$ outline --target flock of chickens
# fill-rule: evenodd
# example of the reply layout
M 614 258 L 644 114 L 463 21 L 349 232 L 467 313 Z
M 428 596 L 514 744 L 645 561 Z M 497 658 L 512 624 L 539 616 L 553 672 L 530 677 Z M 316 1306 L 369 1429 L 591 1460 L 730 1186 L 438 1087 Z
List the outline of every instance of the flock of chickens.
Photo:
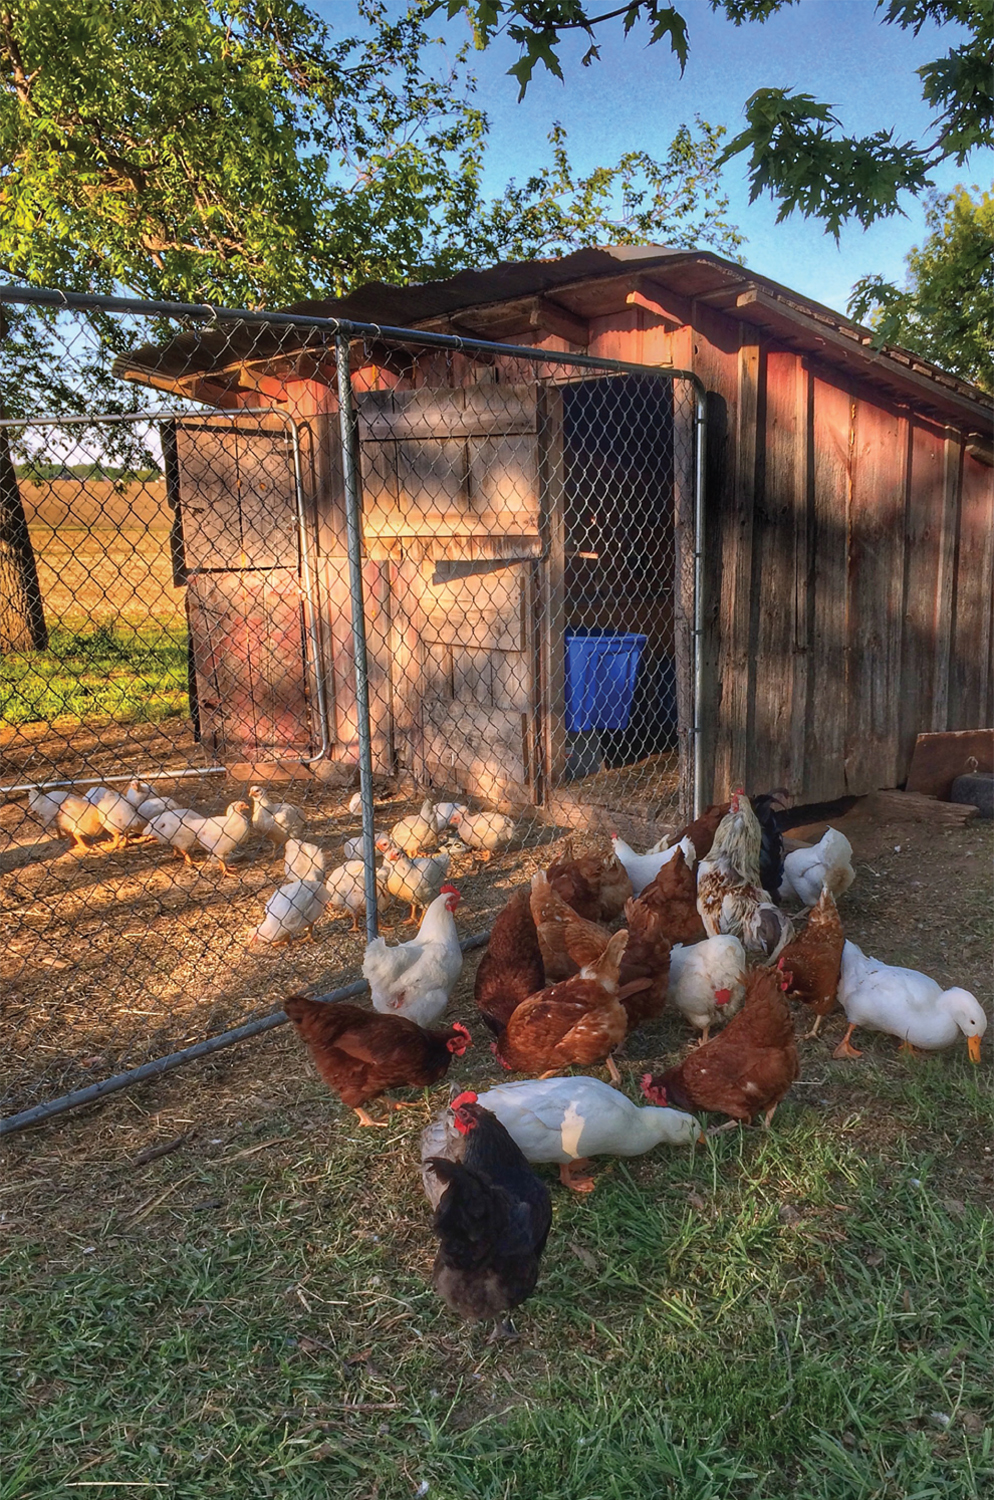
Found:
M 156 796 L 151 785 L 135 779 L 121 792 L 107 786 L 94 786 L 84 796 L 65 789 L 33 789 L 28 796 L 29 811 L 45 827 L 53 827 L 71 839 L 73 849 L 85 851 L 90 843 L 109 836 L 108 853 L 137 840 L 167 846 L 191 868 L 198 848 L 217 861 L 223 876 L 235 874 L 227 862 L 255 833 L 284 848 L 284 881 L 268 900 L 261 923 L 250 934 L 249 943 L 284 944 L 302 932 L 312 937 L 314 926 L 329 909 L 350 914 L 354 932 L 365 909 L 363 839 L 346 839 L 343 864 L 333 865 L 324 849 L 301 838 L 306 828 L 305 814 L 297 805 L 274 802 L 260 786 L 249 788 L 249 800 L 232 802 L 220 816 L 204 815 L 170 798 Z M 514 838 L 514 820 L 496 812 L 474 813 L 460 803 L 433 804 L 427 799 L 418 813 L 402 819 L 375 840 L 376 851 L 384 858 L 377 875 L 380 894 L 409 904 L 411 921 L 437 897 L 449 869 L 450 853 L 439 849 L 439 838 L 445 833 L 487 859 Z M 359 811 L 357 796 L 350 802 L 350 812 Z
M 468 1320 L 502 1319 L 533 1292 L 551 1223 L 550 1192 L 530 1164 L 556 1162 L 565 1186 L 590 1192 L 589 1158 L 602 1154 L 636 1156 L 660 1143 L 687 1144 L 704 1139 L 697 1115 L 725 1115 L 724 1129 L 761 1118 L 766 1126 L 800 1072 L 791 1000 L 813 1014 L 812 1036 L 838 1004 L 849 1024 L 834 1056 L 859 1057 L 850 1040 L 857 1025 L 896 1035 L 910 1049 L 939 1050 L 965 1035 L 971 1059 L 978 1062 L 987 1015 L 971 993 L 869 958 L 845 938 L 834 898 L 853 882 L 850 844 L 832 828 L 817 846 L 785 853 L 771 796 L 750 799 L 738 791 L 728 803 L 712 807 L 676 837 L 641 855 L 615 837 L 611 854 L 573 856 L 572 849 L 514 894 L 496 919 L 475 979 L 475 1000 L 498 1064 L 527 1078 L 461 1094 L 422 1133 L 421 1171 L 438 1243 L 432 1283 L 450 1307 Z M 415 939 L 390 946 L 381 937 L 367 947 L 363 966 L 374 1009 L 291 996 L 284 1007 L 325 1083 L 369 1126 L 382 1125 L 364 1107 L 393 1088 L 435 1085 L 473 1042 L 464 1024 L 436 1028 L 464 962 L 454 919 L 460 893 L 444 883 L 428 906 Z M 659 1015 L 668 1003 L 700 1033 L 699 1043 L 679 1065 L 641 1078 L 648 1106 L 637 1107 L 618 1088 L 591 1076 L 561 1076 L 565 1069 L 605 1064 L 615 1085 L 621 1081 L 613 1055 L 630 1031 Z M 791 898 L 810 914 L 800 934 L 781 905 Z

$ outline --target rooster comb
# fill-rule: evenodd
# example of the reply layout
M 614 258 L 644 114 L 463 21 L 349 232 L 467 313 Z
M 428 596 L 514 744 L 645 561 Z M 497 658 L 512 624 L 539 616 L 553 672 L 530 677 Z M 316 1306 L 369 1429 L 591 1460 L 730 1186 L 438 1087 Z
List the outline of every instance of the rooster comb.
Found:
M 476 1092 L 469 1090 L 462 1093 L 452 1100 L 449 1107 L 453 1112 L 464 1105 L 477 1102 L 478 1096 Z
M 463 1036 L 471 1041 L 471 1033 L 465 1025 L 457 1021 L 452 1024 L 451 1030 Z M 464 1100 L 468 1097 L 465 1094 L 458 1097 Z M 477 1097 L 473 1094 L 473 1100 Z
M 440 894 L 454 894 L 458 896 L 461 894 L 456 887 L 448 883 L 440 886 Z

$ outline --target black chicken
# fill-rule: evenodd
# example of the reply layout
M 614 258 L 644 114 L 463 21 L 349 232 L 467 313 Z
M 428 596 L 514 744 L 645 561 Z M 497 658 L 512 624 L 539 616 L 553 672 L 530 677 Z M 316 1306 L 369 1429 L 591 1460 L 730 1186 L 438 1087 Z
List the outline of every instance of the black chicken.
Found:
M 749 797 L 752 807 L 760 824 L 762 834 L 760 856 L 760 883 L 768 893 L 772 901 L 777 902 L 783 878 L 785 851 L 775 809 L 785 806 L 786 791 L 777 790 L 770 793 Z
M 547 1186 L 534 1173 L 516 1144 L 494 1115 L 477 1104 L 474 1092 L 459 1094 L 444 1117 L 428 1126 L 422 1137 L 422 1172 L 426 1191 L 435 1209 L 433 1228 L 440 1242 L 432 1274 L 433 1286 L 454 1312 L 469 1320 L 500 1318 L 532 1294 L 538 1279 L 539 1261 L 551 1227 L 551 1199 Z M 508 1318 L 492 1337 L 515 1334 Z

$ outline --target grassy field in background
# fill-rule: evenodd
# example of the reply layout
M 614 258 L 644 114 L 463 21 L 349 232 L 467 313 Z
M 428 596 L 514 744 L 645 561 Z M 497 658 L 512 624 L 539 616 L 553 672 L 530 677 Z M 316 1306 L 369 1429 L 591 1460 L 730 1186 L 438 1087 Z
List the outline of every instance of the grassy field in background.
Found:
M 169 544 L 170 515 L 161 481 L 118 486 L 109 481 L 60 479 L 21 485 L 49 631 L 49 650 L 10 654 L 0 664 L 0 715 L 7 726 L 59 721 L 136 723 L 154 721 L 188 712 L 186 627 L 182 589 L 173 586 Z

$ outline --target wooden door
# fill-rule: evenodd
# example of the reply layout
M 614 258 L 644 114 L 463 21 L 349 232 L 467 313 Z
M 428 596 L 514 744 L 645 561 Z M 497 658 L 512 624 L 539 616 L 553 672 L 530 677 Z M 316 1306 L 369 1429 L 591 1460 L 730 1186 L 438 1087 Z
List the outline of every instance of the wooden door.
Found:
M 228 419 L 194 418 L 177 420 L 166 435 L 166 471 L 177 523 L 173 535 L 174 570 L 187 587 L 192 677 L 199 737 L 218 758 L 251 757 L 260 749 L 306 754 L 312 747 L 304 625 L 302 609 L 296 488 L 289 434 L 282 425 L 246 418 L 236 423 Z
M 389 612 L 368 623 L 372 652 L 386 640 L 389 646 L 394 752 L 399 763 L 425 785 L 458 789 L 496 804 L 519 806 L 537 801 L 539 770 L 537 663 L 539 575 L 543 529 L 541 483 L 546 394 L 539 386 L 486 384 L 464 388 L 364 392 L 357 399 L 363 482 L 364 534 L 367 557 L 390 562 Z

